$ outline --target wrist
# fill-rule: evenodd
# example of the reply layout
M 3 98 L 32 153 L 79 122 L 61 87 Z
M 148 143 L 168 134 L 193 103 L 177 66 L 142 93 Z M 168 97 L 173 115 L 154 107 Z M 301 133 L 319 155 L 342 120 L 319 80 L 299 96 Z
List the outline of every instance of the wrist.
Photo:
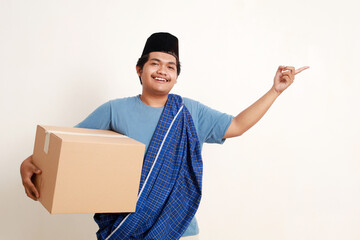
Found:
M 281 93 L 282 92 L 277 91 L 275 87 L 273 85 L 272 88 L 268 91 L 277 98 Z

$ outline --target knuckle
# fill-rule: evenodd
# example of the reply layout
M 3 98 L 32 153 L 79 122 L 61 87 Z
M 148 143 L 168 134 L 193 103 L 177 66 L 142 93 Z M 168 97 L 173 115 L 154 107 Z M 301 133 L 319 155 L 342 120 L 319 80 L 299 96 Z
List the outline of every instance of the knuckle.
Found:
M 28 188 L 29 184 L 25 181 L 23 181 L 23 186 L 26 188 Z
M 26 181 L 24 185 L 26 188 L 30 189 L 34 189 L 35 187 L 33 183 L 29 180 L 30 181 Z
M 27 185 L 31 185 L 31 181 L 30 178 L 27 178 L 23 180 L 24 185 L 29 186 Z

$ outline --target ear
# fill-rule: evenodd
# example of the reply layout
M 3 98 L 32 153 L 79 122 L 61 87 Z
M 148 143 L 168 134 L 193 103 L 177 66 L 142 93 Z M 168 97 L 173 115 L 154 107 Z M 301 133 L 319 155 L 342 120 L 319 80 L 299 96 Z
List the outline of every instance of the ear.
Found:
M 142 71 L 142 69 L 138 66 L 136 66 L 136 71 L 138 76 L 141 77 Z

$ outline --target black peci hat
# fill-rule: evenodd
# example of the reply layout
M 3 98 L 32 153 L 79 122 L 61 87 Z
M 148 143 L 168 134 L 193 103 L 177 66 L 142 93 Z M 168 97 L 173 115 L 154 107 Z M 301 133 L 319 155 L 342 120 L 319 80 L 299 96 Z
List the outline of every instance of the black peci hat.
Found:
M 169 33 L 163 32 L 159 32 L 151 35 L 147 40 L 143 51 L 141 56 L 143 56 L 150 53 L 151 52 L 164 52 L 172 55 L 178 59 L 179 59 L 178 44 L 178 38 Z

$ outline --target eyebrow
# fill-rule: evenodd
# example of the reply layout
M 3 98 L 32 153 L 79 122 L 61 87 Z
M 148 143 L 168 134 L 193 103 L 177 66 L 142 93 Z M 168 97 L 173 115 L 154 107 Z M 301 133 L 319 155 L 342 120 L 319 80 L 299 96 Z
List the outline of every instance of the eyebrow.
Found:
M 152 59 L 149 60 L 152 61 L 163 62 L 161 60 L 156 58 L 152 58 Z M 173 65 L 176 65 L 176 63 L 171 61 L 169 62 L 166 63 Z

